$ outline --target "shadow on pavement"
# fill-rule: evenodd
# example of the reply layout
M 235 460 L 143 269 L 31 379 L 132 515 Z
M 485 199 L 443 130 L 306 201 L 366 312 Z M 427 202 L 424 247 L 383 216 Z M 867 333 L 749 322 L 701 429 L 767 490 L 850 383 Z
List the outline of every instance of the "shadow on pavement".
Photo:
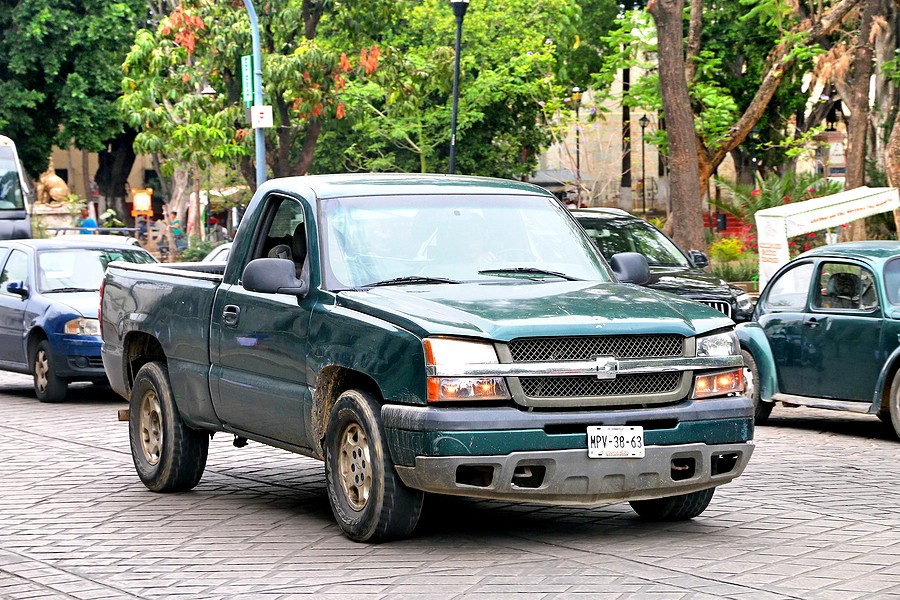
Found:
M 898 440 L 890 423 L 882 422 L 877 416 L 868 414 L 857 414 L 800 407 L 796 408 L 777 407 L 769 419 L 767 424 L 760 427 L 803 430 L 851 436 L 859 438 L 885 440 Z

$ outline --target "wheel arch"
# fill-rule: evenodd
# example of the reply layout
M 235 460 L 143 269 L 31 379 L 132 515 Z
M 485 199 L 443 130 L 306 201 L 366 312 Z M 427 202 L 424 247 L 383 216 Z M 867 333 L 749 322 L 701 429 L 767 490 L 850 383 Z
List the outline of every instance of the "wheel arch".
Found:
M 756 322 L 740 323 L 735 328 L 742 350 L 747 350 L 756 361 L 759 375 L 759 381 L 760 399 L 764 401 L 770 401 L 774 394 L 778 393 L 776 367 L 768 340 L 762 327 Z
M 32 358 L 39 343 L 44 340 L 48 340 L 49 337 L 45 330 L 41 327 L 37 326 L 32 328 L 28 333 L 25 339 L 26 361 L 28 373 L 33 375 L 34 367 Z
M 356 389 L 369 393 L 381 405 L 384 401 L 381 389 L 373 378 L 362 372 L 340 365 L 330 365 L 321 369 L 316 379 L 315 393 L 313 400 L 311 419 L 311 433 L 316 445 L 315 450 L 319 458 L 324 458 L 324 439 L 332 409 L 342 393 L 349 389 Z
M 137 374 L 141 367 L 147 363 L 157 361 L 167 366 L 167 358 L 160 342 L 150 334 L 143 332 L 129 332 L 123 340 L 123 356 L 122 367 L 124 371 L 124 381 L 127 387 L 127 393 L 130 394 Z
M 894 377 L 900 368 L 900 347 L 897 347 L 888 358 L 877 380 L 874 393 L 871 412 L 877 413 L 886 412 L 889 410 L 890 387 Z

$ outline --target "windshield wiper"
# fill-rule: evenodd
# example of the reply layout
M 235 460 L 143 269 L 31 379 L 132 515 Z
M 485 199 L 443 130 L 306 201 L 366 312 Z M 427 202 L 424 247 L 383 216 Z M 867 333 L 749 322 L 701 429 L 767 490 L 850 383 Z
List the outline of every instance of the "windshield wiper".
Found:
M 100 288 L 91 288 L 69 287 L 63 287 L 61 288 L 55 288 L 48 290 L 44 290 L 43 293 L 53 293 L 57 292 L 61 293 L 78 292 L 98 292 Z
M 362 286 L 364 288 L 384 286 L 402 285 L 407 284 L 427 284 L 431 283 L 454 284 L 461 283 L 458 281 L 446 278 L 421 276 L 405 276 L 372 283 Z
M 546 275 L 560 278 L 571 281 L 582 281 L 582 279 L 559 272 L 530 267 L 512 267 L 510 268 L 488 269 L 478 271 L 479 274 L 488 275 L 517 274 Z

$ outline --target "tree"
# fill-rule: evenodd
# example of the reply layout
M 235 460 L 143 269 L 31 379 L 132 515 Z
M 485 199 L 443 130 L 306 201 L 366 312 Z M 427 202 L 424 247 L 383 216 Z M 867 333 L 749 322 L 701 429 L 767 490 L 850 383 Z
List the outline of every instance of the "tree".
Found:
M 72 145 L 85 151 L 100 152 L 129 140 L 115 107 L 121 77 L 118 67 L 146 10 L 145 0 L 118 0 L 109 2 L 98 0 L 1 0 L 0 5 L 0 110 L 0 128 L 16 141 L 25 167 L 33 177 L 46 169 L 52 146 L 68 147 Z M 96 178 L 104 196 L 117 200 L 120 215 L 125 182 L 133 162 L 133 155 L 126 151 L 115 160 L 102 160 Z
M 650 0 L 647 9 L 654 18 L 657 24 L 660 87 L 666 120 L 671 178 L 671 214 L 667 226 L 677 244 L 687 248 L 705 250 L 706 246 L 698 201 L 702 197 L 697 160 L 698 150 L 694 119 L 685 73 L 683 42 L 683 14 L 684 0 Z

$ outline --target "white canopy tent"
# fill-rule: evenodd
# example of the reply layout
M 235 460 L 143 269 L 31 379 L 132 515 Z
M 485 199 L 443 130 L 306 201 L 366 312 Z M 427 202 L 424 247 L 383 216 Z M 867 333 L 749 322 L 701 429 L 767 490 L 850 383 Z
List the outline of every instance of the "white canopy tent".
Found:
M 760 276 L 759 281 L 760 290 L 779 268 L 790 260 L 788 244 L 788 238 L 808 233 L 833 228 L 872 215 L 893 210 L 900 207 L 900 199 L 896 188 L 869 188 L 864 186 L 827 196 L 762 210 L 755 214 L 758 235 Z

